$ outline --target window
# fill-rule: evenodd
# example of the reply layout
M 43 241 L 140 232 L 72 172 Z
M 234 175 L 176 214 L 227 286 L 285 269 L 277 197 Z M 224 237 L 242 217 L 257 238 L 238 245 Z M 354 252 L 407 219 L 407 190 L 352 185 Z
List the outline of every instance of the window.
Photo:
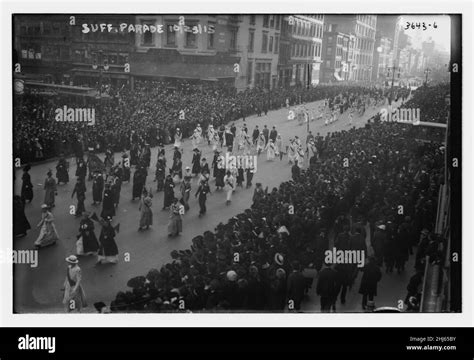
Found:
M 267 52 L 268 40 L 268 35 L 267 33 L 263 33 L 262 36 L 262 47 L 261 51 L 262 53 L 266 53 Z
M 215 40 L 214 33 L 208 33 L 207 44 L 208 49 L 214 49 L 215 43 L 214 45 Z
M 330 68 L 329 67 L 331 66 L 331 62 L 332 61 L 328 60 L 326 62 L 326 67 Z
M 237 46 L 237 30 L 233 30 L 231 31 L 230 42 L 230 49 L 235 50 L 236 50 Z
M 280 23 L 281 19 L 280 15 L 275 15 L 275 29 L 278 30 L 280 29 Z
M 268 51 L 271 53 L 273 50 L 273 36 L 270 36 L 269 39 L 269 47 Z
M 268 27 L 269 21 L 269 17 L 268 15 L 264 15 L 263 18 L 263 27 Z
M 327 50 L 327 55 L 330 56 L 332 55 L 332 47 L 328 47 Z
M 153 34 L 150 32 L 152 31 L 147 31 L 143 33 L 142 38 L 142 45 L 149 46 L 151 46 L 153 43 Z M 149 28 L 151 24 L 152 23 L 143 23 L 142 21 L 142 25 L 148 25 Z
M 250 15 L 250 19 L 249 21 L 250 25 L 255 25 L 256 23 L 256 16 L 254 15 Z
M 275 38 L 274 53 L 277 54 L 278 54 L 279 50 L 279 36 L 276 36 Z
M 270 28 L 274 28 L 275 23 L 275 19 L 274 16 L 271 16 L 270 19 Z
M 168 24 L 166 28 L 167 29 L 166 34 L 166 45 L 169 46 L 176 46 L 176 34 L 173 30 L 173 25 L 169 24 Z
M 254 49 L 254 35 L 255 35 L 253 31 L 250 31 L 249 33 L 249 37 L 248 52 L 253 53 Z
M 187 32 L 186 33 L 186 47 L 195 48 L 197 45 L 197 34 L 195 34 L 191 31 Z M 189 24 L 189 26 L 191 29 L 197 24 Z

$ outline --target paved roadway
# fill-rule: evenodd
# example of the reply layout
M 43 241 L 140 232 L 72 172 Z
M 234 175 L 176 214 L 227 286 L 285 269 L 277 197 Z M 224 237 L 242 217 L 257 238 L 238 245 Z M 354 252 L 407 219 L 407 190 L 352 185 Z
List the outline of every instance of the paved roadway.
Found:
M 122 185 L 120 202 L 114 222 L 122 224 L 116 239 L 120 254 L 119 264 L 95 266 L 95 257 L 81 258 L 80 263 L 83 274 L 83 285 L 90 304 L 99 301 L 110 303 L 115 297 L 116 293 L 127 289 L 126 283 L 132 276 L 145 275 L 151 268 L 158 268 L 171 260 L 170 254 L 172 250 L 189 248 L 192 238 L 208 230 L 212 230 L 221 222 L 225 222 L 251 205 L 253 189 L 239 189 L 234 193 L 231 206 L 225 206 L 225 192 L 214 192 L 207 200 L 208 213 L 202 218 L 198 217 L 199 205 L 193 195 L 190 202 L 191 209 L 183 218 L 183 232 L 180 237 L 169 239 L 167 235 L 168 211 L 162 211 L 163 201 L 163 193 L 155 194 L 153 201 L 154 224 L 150 230 L 145 232 L 137 232 L 139 218 L 138 201 L 131 202 L 132 183 Z M 36 269 L 22 263 L 14 266 L 14 281 L 15 311 L 23 313 L 45 312 L 50 313 L 64 311 L 61 304 L 62 296 L 60 289 L 64 281 L 66 268 L 65 257 L 75 253 L 75 242 L 80 220 L 69 214 L 69 207 L 76 204 L 76 200 L 70 198 L 75 181 L 75 160 L 69 159 L 71 167 L 69 173 L 72 180 L 69 184 L 59 186 L 53 213 L 60 240 L 55 246 L 39 250 L 39 264 Z M 48 169 L 53 169 L 54 177 L 56 162 L 50 162 L 33 166 L 30 172 L 34 189 L 34 198 L 32 204 L 26 205 L 26 215 L 34 229 L 30 230 L 27 236 L 14 242 L 14 249 L 33 249 L 33 244 L 39 233 L 39 229 L 35 227 L 41 217 L 40 209 L 44 196 L 43 185 Z M 300 125 L 294 120 L 288 121 L 288 109 L 273 110 L 263 117 L 252 116 L 246 119 L 250 133 L 258 123 L 260 130 L 266 124 L 270 129 L 274 125 L 282 135 L 285 144 L 290 137 L 297 135 L 304 141 L 306 137 L 306 125 Z M 291 178 L 291 169 L 286 158 L 281 161 L 267 161 L 265 155 L 261 155 L 253 183 L 260 182 L 270 189 Z M 377 299 L 377 306 L 388 305 L 394 306 L 405 290 L 410 273 L 399 277 L 396 275 L 384 276 L 380 285 L 380 295 Z M 309 127 L 314 134 L 318 133 L 324 134 L 349 128 L 348 115 L 344 114 L 336 123 L 325 126 L 322 120 L 312 122 Z M 348 294 L 347 303 L 343 308 L 339 307 L 339 311 L 361 311 L 359 296 L 356 287 Z M 148 172 L 146 187 L 156 189 L 156 183 L 153 182 L 157 152 L 156 147 L 152 152 L 151 166 Z M 309 311 L 319 311 L 319 300 L 314 293 L 314 286 L 302 309 Z M 353 126 L 363 126 L 369 118 L 380 109 L 369 108 L 362 117 L 354 116 Z M 102 207 L 92 207 L 92 183 L 87 181 L 86 210 L 100 213 Z M 187 139 L 183 144 L 183 166 L 191 165 L 191 142 Z M 206 144 L 201 144 L 201 149 L 208 162 L 212 162 L 212 149 Z M 15 193 L 19 193 L 21 185 L 21 168 L 16 175 Z M 168 145 L 166 149 L 168 163 L 171 163 L 172 145 Z M 307 103 L 309 109 L 318 109 L 322 102 Z M 130 254 L 130 261 L 125 263 L 124 254 Z M 192 191 L 196 191 L 197 185 L 194 179 Z M 242 125 L 242 119 L 235 122 L 236 126 Z M 120 158 L 120 154 L 115 154 L 116 161 Z M 90 307 L 85 311 L 89 312 L 94 310 Z M 215 188 L 212 180 L 211 191 Z

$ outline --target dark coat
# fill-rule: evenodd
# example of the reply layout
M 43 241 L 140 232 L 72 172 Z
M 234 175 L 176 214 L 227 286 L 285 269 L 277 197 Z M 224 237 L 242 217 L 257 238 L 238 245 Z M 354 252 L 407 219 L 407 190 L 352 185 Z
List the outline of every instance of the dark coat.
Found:
M 322 297 L 327 298 L 336 298 L 338 291 L 338 279 L 336 271 L 330 268 L 325 268 L 320 272 L 316 289 L 316 293 Z
M 371 262 L 366 265 L 363 269 L 363 274 L 360 286 L 359 293 L 365 295 L 370 295 L 377 296 L 377 283 L 381 280 L 382 274 L 379 267 L 375 263 Z
M 287 287 L 288 300 L 293 300 L 298 305 L 301 301 L 303 299 L 306 287 L 306 280 L 300 271 L 294 271 L 288 276 Z

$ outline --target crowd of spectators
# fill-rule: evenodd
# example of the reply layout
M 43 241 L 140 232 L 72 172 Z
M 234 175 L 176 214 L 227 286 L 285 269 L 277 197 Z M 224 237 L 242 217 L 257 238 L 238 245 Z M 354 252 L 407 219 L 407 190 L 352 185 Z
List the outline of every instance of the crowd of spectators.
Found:
M 257 186 L 251 208 L 199 236 L 193 237 L 191 249 L 171 252 L 172 261 L 141 276 L 134 277 L 128 282 L 129 290 L 118 293 L 110 308 L 114 312 L 225 311 L 286 311 L 290 301 L 298 299 L 294 310 L 299 310 L 302 297 L 312 281 L 310 279 L 303 288 L 295 286 L 295 279 L 319 272 L 324 265 L 324 251 L 330 247 L 330 235 L 338 241 L 344 233 L 351 240 L 369 228 L 374 262 L 387 273 L 413 271 L 404 267 L 409 255 L 416 251 L 416 267 L 418 275 L 423 264 L 423 255 L 429 250 L 434 238 L 432 234 L 436 218 L 437 200 L 440 184 L 444 183 L 444 147 L 440 143 L 418 141 L 411 124 L 381 122 L 378 114 L 363 128 L 346 130 L 315 137 L 319 153 L 311 158 L 309 167 L 292 180 L 283 183 L 277 188 L 263 190 L 263 186 Z M 441 104 L 432 103 L 433 96 L 428 88 L 415 94 L 410 104 L 421 107 L 421 113 L 444 107 L 444 96 Z M 433 112 L 433 121 L 441 122 L 444 114 Z M 433 88 L 433 92 L 440 92 L 442 88 Z

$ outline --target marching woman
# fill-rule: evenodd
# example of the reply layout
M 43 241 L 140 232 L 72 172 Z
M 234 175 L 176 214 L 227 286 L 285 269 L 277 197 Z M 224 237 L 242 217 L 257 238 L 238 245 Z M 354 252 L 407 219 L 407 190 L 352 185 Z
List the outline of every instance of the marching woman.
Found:
M 216 178 L 219 168 L 220 161 L 221 155 L 220 157 L 220 153 L 217 149 L 215 150 L 214 151 L 214 155 L 213 160 L 211 165 L 213 169 L 213 177 Z
M 30 223 L 28 221 L 24 212 L 24 208 L 25 206 L 24 202 L 20 196 L 16 195 L 14 197 L 14 207 L 13 226 L 14 236 L 17 238 L 26 236 L 29 229 L 31 229 Z
M 184 180 L 181 184 L 180 191 L 181 189 L 181 202 L 184 207 L 185 211 L 188 211 L 190 207 L 189 205 L 189 201 L 191 190 L 191 177 L 187 176 L 185 176 Z
M 184 210 L 182 205 L 180 205 L 177 198 L 174 198 L 170 210 L 170 221 L 168 225 L 168 236 L 172 237 L 177 236 L 182 232 L 182 225 L 181 212 Z
M 195 129 L 193 135 L 191 136 L 191 140 L 193 149 L 197 149 L 199 142 L 199 138 L 198 131 L 199 130 Z
M 55 244 L 59 238 L 54 224 L 54 218 L 52 214 L 48 210 L 48 205 L 44 204 L 41 206 L 42 210 L 42 220 L 38 223 L 37 227 L 41 227 L 40 233 L 37 239 L 34 244 L 36 248 L 40 248 Z
M 267 160 L 269 161 L 273 161 L 275 157 L 276 152 L 276 148 L 274 143 L 272 139 L 270 139 L 266 147 L 267 153 Z
M 175 148 L 179 148 L 181 147 L 182 135 L 180 128 L 177 128 L 174 137 L 174 146 Z
M 127 153 L 124 153 L 122 156 L 123 159 L 122 164 L 122 182 L 129 182 L 130 180 L 131 175 L 130 164 L 130 160 Z
M 200 181 L 200 185 L 194 197 L 198 197 L 198 200 L 200 208 L 199 217 L 200 217 L 205 214 L 207 210 L 206 207 L 207 194 L 210 194 L 210 188 L 206 179 L 204 179 Z
M 86 256 L 93 255 L 97 254 L 99 248 L 99 244 L 94 231 L 95 227 L 93 221 L 92 221 L 88 212 L 83 212 L 83 218 L 80 223 L 79 229 L 78 240 L 76 243 L 76 254 Z
M 200 173 L 201 169 L 200 167 L 201 155 L 201 151 L 198 149 L 196 148 L 192 151 L 194 152 L 192 160 L 192 174 L 195 176 Z
M 50 169 L 47 174 L 47 179 L 46 177 L 44 187 L 45 193 L 44 204 L 48 205 L 46 206 L 50 208 L 51 208 L 55 206 L 55 196 L 57 195 L 57 191 L 56 182 L 52 176 L 52 173 Z
M 227 170 L 226 175 L 224 178 L 224 188 L 226 192 L 226 205 L 230 205 L 231 201 L 232 194 L 234 190 L 235 186 L 234 187 L 235 181 L 235 180 L 230 171 L 231 170 Z
M 302 146 L 300 144 L 297 149 L 296 154 L 295 163 L 301 168 L 303 168 L 304 164 L 304 150 Z
M 146 182 L 146 170 L 141 167 L 138 167 L 135 172 L 133 178 L 132 200 L 133 202 L 135 198 L 140 198 L 144 187 Z
M 27 200 L 30 204 L 33 198 L 33 187 L 30 174 L 27 172 L 31 169 L 30 165 L 26 165 L 23 169 L 22 181 L 21 194 L 21 198 L 25 204 Z
M 93 178 L 93 184 L 92 189 L 93 201 L 92 205 L 95 205 L 102 202 L 102 199 L 104 187 L 104 179 L 102 173 L 99 171 L 95 171 Z
M 282 134 L 278 134 L 275 142 L 276 148 L 276 155 L 279 156 L 281 162 L 284 153 L 283 148 L 283 141 L 281 135 Z
M 75 212 L 75 216 L 77 217 L 81 216 L 84 211 L 85 211 L 85 207 L 84 203 L 86 198 L 85 194 L 86 192 L 86 188 L 82 178 L 78 178 L 72 193 L 71 197 L 72 199 L 76 193 L 78 203 Z
M 157 159 L 155 175 L 155 179 L 157 182 L 157 192 L 159 192 L 163 190 L 166 171 L 166 160 L 163 154 L 159 154 Z
M 101 214 L 101 218 L 105 219 L 109 217 L 111 218 L 116 215 L 115 214 L 114 197 L 113 192 L 111 188 L 111 184 L 110 183 L 106 183 L 103 198 L 103 206 Z
M 258 157 L 263 150 L 264 150 L 265 146 L 265 138 L 263 132 L 260 132 L 259 136 L 257 140 L 257 155 Z
M 201 167 L 200 165 L 201 171 L 201 175 L 205 173 L 208 174 L 210 174 L 209 165 L 206 160 L 206 158 L 202 158 L 201 161 Z
M 250 135 L 245 134 L 244 142 L 243 147 L 244 145 L 244 155 L 250 155 L 252 150 L 252 140 Z
M 146 230 L 150 229 L 149 228 L 153 223 L 152 203 L 152 199 L 150 195 L 146 189 L 144 189 L 143 192 L 139 207 L 140 215 L 141 213 L 138 231 Z
M 196 130 L 198 137 L 198 143 L 197 141 L 198 145 L 201 141 L 202 139 L 202 129 L 199 123 L 198 122 L 196 129 Z
M 64 292 L 63 303 L 65 306 L 67 312 L 71 312 L 75 311 L 80 312 L 83 307 L 88 307 L 86 298 L 85 293 L 82 287 L 82 274 L 81 269 L 78 265 L 79 262 L 76 256 L 71 255 L 65 259 L 68 264 L 68 267 L 66 273 L 66 278 L 64 282 Z
M 109 216 L 101 221 L 102 227 L 99 239 L 100 246 L 98 254 L 98 260 L 96 265 L 106 263 L 111 263 L 116 264 L 118 261 L 118 248 L 115 241 L 116 229 L 111 225 L 112 217 Z
M 58 186 L 61 182 L 65 184 L 69 183 L 69 178 L 68 171 L 69 165 L 63 155 L 58 162 L 58 163 L 56 167 L 57 173 L 56 171 L 57 182 Z
M 296 145 L 294 139 L 290 139 L 290 143 L 288 149 L 288 155 L 289 163 L 291 164 L 295 161 L 296 157 Z
M 164 187 L 164 203 L 163 210 L 164 210 L 170 207 L 172 203 L 175 196 L 174 195 L 174 188 L 175 186 L 172 178 L 171 175 L 167 175 L 165 180 Z

